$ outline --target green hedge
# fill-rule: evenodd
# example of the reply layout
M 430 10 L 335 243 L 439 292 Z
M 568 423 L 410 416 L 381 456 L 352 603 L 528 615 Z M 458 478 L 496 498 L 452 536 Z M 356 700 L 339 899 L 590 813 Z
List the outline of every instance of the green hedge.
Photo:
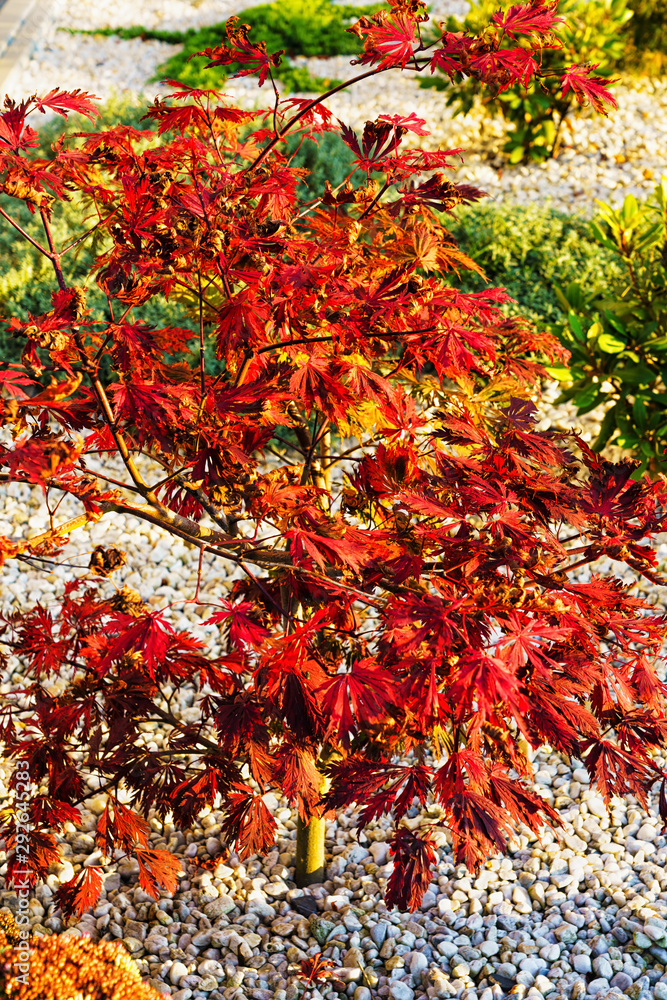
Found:
M 667 67 L 667 0 L 629 0 L 629 5 L 634 13 L 630 26 L 630 43 L 627 47 L 623 65 L 626 70 L 643 72 L 649 75 L 664 74 Z
M 448 228 L 461 244 L 461 249 L 483 268 L 491 285 L 503 285 L 517 302 L 505 308 L 512 314 L 519 313 L 540 324 L 558 322 L 563 316 L 555 288 L 576 280 L 586 285 L 604 285 L 616 280 L 620 274 L 620 267 L 614 254 L 597 245 L 590 232 L 590 223 L 577 216 L 570 216 L 543 205 L 533 204 L 522 206 L 482 202 L 459 210 Z M 487 286 L 475 272 L 462 272 L 460 284 L 467 290 L 478 290 Z

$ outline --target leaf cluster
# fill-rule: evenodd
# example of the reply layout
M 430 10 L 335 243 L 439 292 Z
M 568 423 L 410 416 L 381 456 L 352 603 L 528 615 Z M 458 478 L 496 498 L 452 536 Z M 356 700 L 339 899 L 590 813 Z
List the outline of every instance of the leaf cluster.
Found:
M 568 23 L 555 27 L 552 49 L 542 52 L 541 63 L 545 73 L 539 81 L 523 82 L 507 88 L 502 85 L 493 89 L 484 88 L 475 76 L 471 76 L 464 87 L 451 88 L 443 74 L 421 80 L 420 86 L 434 86 L 447 92 L 446 104 L 454 108 L 456 114 L 468 114 L 473 106 L 482 106 L 489 115 L 499 112 L 511 128 L 502 148 L 510 163 L 539 162 L 556 155 L 563 138 L 563 127 L 569 127 L 569 118 L 579 104 L 575 93 L 568 89 L 558 75 L 548 73 L 558 65 L 571 60 L 593 63 L 599 75 L 609 77 L 617 68 L 624 54 L 633 16 L 631 0 L 565 0 L 558 6 Z M 462 21 L 450 15 L 447 24 L 449 32 L 463 31 L 476 34 L 488 23 L 497 6 L 496 0 L 478 0 Z

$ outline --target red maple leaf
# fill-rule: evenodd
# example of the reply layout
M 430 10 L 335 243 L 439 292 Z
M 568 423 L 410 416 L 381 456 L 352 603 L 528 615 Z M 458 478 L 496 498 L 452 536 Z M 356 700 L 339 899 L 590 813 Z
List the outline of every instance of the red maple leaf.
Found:
M 353 363 L 346 367 L 346 375 L 348 387 L 351 391 L 354 398 L 367 398 L 384 405 L 395 396 L 395 388 L 386 380 L 365 366 Z
M 530 52 L 520 48 L 512 50 L 501 49 L 486 53 L 471 60 L 470 65 L 480 79 L 491 81 L 499 85 L 498 93 L 502 93 L 510 87 L 518 83 L 527 88 L 533 77 L 539 71 L 539 65 Z
M 332 112 L 322 103 L 313 103 L 312 99 L 291 97 L 280 102 L 280 109 L 291 110 L 300 112 L 300 127 L 308 126 L 310 133 L 315 134 L 322 132 L 337 131 L 338 126 Z
M 475 651 L 470 651 L 462 657 L 458 665 L 448 693 L 458 715 L 462 717 L 472 710 L 476 725 L 480 725 L 485 720 L 493 719 L 500 703 L 511 713 L 520 725 L 529 707 L 529 703 L 516 673 L 504 660 Z
M 592 738 L 581 742 L 580 753 L 592 778 L 607 804 L 613 795 L 623 795 L 630 789 L 645 809 L 647 804 L 647 791 L 655 778 L 650 759 L 643 754 L 633 753 L 623 749 L 611 740 Z
M 172 895 L 178 886 L 178 875 L 183 872 L 181 860 L 167 850 L 141 848 L 137 847 L 134 852 L 139 866 L 139 883 L 142 889 L 156 900 L 160 898 L 160 889 Z
M 655 665 L 649 662 L 645 657 L 638 655 L 632 664 L 632 681 L 639 693 L 641 703 L 657 712 L 662 710 L 662 706 L 667 702 L 667 686 L 658 676 Z
M 425 128 L 426 122 L 424 119 L 418 118 L 414 112 L 407 116 L 399 115 L 388 116 L 390 115 L 380 115 L 377 120 L 380 122 L 385 122 L 390 124 L 397 128 L 403 129 L 421 136 L 430 135 L 429 130 Z
M 26 117 L 29 112 L 30 101 L 24 101 L 18 104 L 7 97 L 6 110 L 0 112 L 0 152 L 7 146 L 14 154 L 26 150 L 39 144 L 37 132 L 26 124 Z
M 220 761 L 214 759 L 209 761 L 204 770 L 198 772 L 192 777 L 180 782 L 171 791 L 170 800 L 172 809 L 180 824 L 185 827 L 193 823 L 196 817 L 206 805 L 212 806 L 217 796 L 223 797 L 228 794 L 231 784 L 231 778 L 235 771 L 228 774 L 222 771 L 218 765 Z
M 91 102 L 99 99 L 94 95 L 84 92 L 79 89 L 69 92 L 54 88 L 41 98 L 37 97 L 33 98 L 36 108 L 44 113 L 46 108 L 66 118 L 69 112 L 83 115 L 93 121 L 100 115 L 99 109 Z
M 179 100 L 205 98 L 212 96 L 219 96 L 217 91 L 213 89 L 202 89 L 189 86 L 181 81 L 165 78 L 160 82 L 175 89 L 164 97 L 168 100 L 172 99 Z M 143 117 L 150 117 L 148 114 Z
M 416 801 L 419 807 L 424 807 L 430 790 L 434 772 L 429 766 L 417 765 L 393 765 L 385 768 L 387 778 L 391 778 L 386 788 L 367 798 L 360 812 L 358 822 L 360 826 L 390 811 L 398 821 Z
M 248 290 L 242 290 L 219 311 L 217 331 L 218 341 L 218 357 L 233 356 L 238 347 L 261 346 L 267 342 L 266 330 L 270 315 L 269 307 Z
M 328 719 L 327 737 L 342 743 L 344 747 L 349 748 L 351 736 L 356 730 L 358 725 L 365 726 L 380 719 L 392 699 L 392 678 L 375 660 L 355 661 L 349 671 L 327 679 L 320 689 L 324 717 Z
M 0 386 L 7 394 L 11 398 L 22 400 L 27 400 L 30 398 L 24 391 L 22 386 L 33 386 L 36 384 L 34 380 L 26 376 L 21 369 L 12 371 L 11 367 L 4 370 L 0 370 Z
M 310 557 L 322 570 L 328 565 L 349 566 L 356 574 L 361 571 L 367 556 L 367 542 L 362 532 L 350 527 L 342 537 L 338 538 L 296 528 L 285 532 L 284 537 L 292 542 L 295 560 L 301 562 L 305 556 Z
M 197 104 L 190 104 L 182 106 L 163 105 L 157 102 L 144 117 L 158 122 L 158 135 L 160 136 L 169 131 L 175 131 L 183 134 L 187 129 L 197 125 L 205 127 L 208 123 L 206 111 Z
M 263 85 L 272 68 L 279 67 L 284 50 L 267 55 L 266 42 L 262 41 L 255 43 L 251 42 L 248 36 L 251 29 L 249 25 L 241 23 L 238 17 L 234 16 L 226 21 L 226 31 L 230 45 L 221 45 L 214 48 L 208 48 L 198 54 L 207 56 L 210 61 L 207 68 L 234 63 L 241 63 L 249 67 L 238 71 L 233 75 L 240 77 L 250 75 L 259 71 L 259 87 Z
M 584 66 L 570 66 L 561 77 L 561 84 L 564 97 L 571 89 L 580 106 L 588 102 L 599 113 L 607 115 L 607 105 L 613 109 L 617 109 L 617 103 L 614 97 L 606 88 L 605 84 L 610 85 L 618 81 L 615 79 L 604 79 L 589 76 L 599 64 Z
M 116 843 L 120 842 L 126 851 L 130 851 L 138 844 L 147 847 L 149 828 L 147 822 L 135 811 L 112 797 L 107 802 L 104 810 L 99 818 L 96 833 L 96 845 L 105 856 L 110 856 Z
M 505 809 L 496 805 L 491 799 L 470 790 L 463 790 L 442 801 L 449 817 L 456 863 L 465 863 L 470 870 L 477 870 L 481 862 L 496 852 L 504 852 L 508 834 L 509 816 Z
M 54 899 L 57 905 L 63 909 L 65 913 L 80 916 L 95 906 L 101 894 L 104 879 L 102 868 L 97 865 L 85 866 L 71 879 L 61 884 L 55 894 Z
M 394 863 L 394 868 L 388 882 L 386 900 L 388 906 L 395 906 L 400 910 L 412 912 L 419 907 L 430 882 L 432 869 L 437 861 L 436 849 L 429 833 L 422 837 L 403 827 L 399 827 L 392 840 L 390 850 Z
M 233 645 L 241 649 L 248 645 L 258 649 L 269 635 L 269 631 L 257 620 L 257 611 L 252 602 L 244 601 L 235 604 L 231 601 L 225 600 L 221 602 L 221 609 L 214 612 L 212 616 L 204 621 L 204 624 L 216 624 L 223 623 L 228 624 L 230 638 Z
M 413 55 L 416 33 L 415 20 L 408 13 L 396 11 L 390 14 L 381 10 L 374 18 L 363 18 L 350 30 L 364 38 L 364 54 L 357 60 L 361 64 L 378 64 L 378 68 L 382 70 L 391 67 L 399 67 L 404 68 Z
M 150 676 L 154 678 L 156 668 L 164 658 L 174 629 L 162 616 L 160 612 L 153 612 L 138 619 L 126 614 L 117 613 L 110 617 L 108 625 L 109 629 L 119 633 L 109 646 L 98 666 L 102 667 L 119 658 L 125 653 L 134 651 L 141 652 Z
M 276 826 L 276 822 L 262 798 L 254 794 L 248 785 L 236 786 L 238 790 L 229 795 L 226 804 L 226 816 L 221 825 L 221 833 L 229 842 L 236 841 L 240 859 L 256 853 L 264 853 L 273 842 Z
M 332 976 L 334 967 L 333 961 L 327 958 L 323 958 L 321 952 L 314 956 L 306 959 L 300 963 L 301 974 L 304 978 L 304 983 L 306 987 L 313 983 L 321 983 Z
M 304 821 L 315 814 L 315 808 L 320 799 L 322 777 L 316 769 L 311 751 L 290 742 L 285 742 L 277 751 L 275 755 L 276 764 L 273 779 L 279 784 L 290 803 L 298 805 L 299 814 Z
M 499 10 L 492 15 L 492 21 L 500 27 L 507 36 L 514 37 L 519 34 L 531 34 L 544 35 L 550 33 L 560 24 L 565 22 L 565 18 L 556 14 L 558 1 L 545 4 L 517 4 L 511 7 L 504 13 Z
M 453 82 L 454 74 L 463 72 L 467 62 L 468 54 L 474 40 L 461 32 L 457 33 L 445 32 L 442 37 L 440 45 L 435 51 L 430 63 L 430 71 L 432 75 L 437 69 L 448 75 Z
M 489 791 L 494 802 L 506 809 L 515 823 L 525 823 L 533 832 L 538 833 L 541 827 L 548 822 L 551 827 L 560 825 L 562 821 L 559 816 L 539 793 L 533 791 L 515 779 L 510 779 L 500 764 L 495 763 L 488 774 Z
M 308 411 L 315 405 L 335 420 L 343 417 L 352 400 L 350 393 L 337 376 L 337 368 L 328 356 L 311 354 L 294 372 L 290 380 L 290 392 L 302 401 Z
M 497 641 L 498 648 L 506 653 L 507 662 L 513 670 L 517 670 L 527 662 L 539 667 L 543 665 L 546 653 L 541 652 L 546 643 L 561 640 L 567 640 L 570 636 L 573 629 L 549 626 L 543 618 L 529 618 L 521 619 L 517 612 L 512 612 L 502 624 L 508 634 Z
M 50 833 L 43 830 L 31 829 L 29 833 L 29 844 L 18 847 L 16 841 L 16 830 L 12 829 L 5 837 L 7 849 L 10 855 L 7 861 L 7 868 L 5 878 L 8 887 L 18 883 L 24 884 L 26 879 L 33 888 L 38 881 L 46 878 L 52 865 L 60 864 L 62 860 L 55 837 Z
M 150 382 L 132 382 L 117 383 L 109 387 L 109 391 L 114 397 L 114 413 L 117 420 L 135 423 L 146 436 L 152 431 L 154 437 L 164 437 L 164 428 L 174 421 L 182 421 L 184 416 L 179 405 L 179 396 L 185 396 L 187 389 Z

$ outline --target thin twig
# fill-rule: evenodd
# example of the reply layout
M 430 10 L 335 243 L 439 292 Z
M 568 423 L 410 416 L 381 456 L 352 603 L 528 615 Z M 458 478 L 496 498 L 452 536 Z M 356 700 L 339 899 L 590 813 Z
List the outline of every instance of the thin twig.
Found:
M 85 239 L 101 225 L 112 217 L 119 210 L 120 206 L 118 206 L 108 215 L 105 218 L 101 219 L 93 226 L 61 251 L 60 252 L 60 257 L 75 247 Z
M 50 256 L 49 251 L 45 248 L 29 235 L 25 229 L 17 222 L 0 206 L 0 214 L 29 242 L 40 252 L 47 258 Z

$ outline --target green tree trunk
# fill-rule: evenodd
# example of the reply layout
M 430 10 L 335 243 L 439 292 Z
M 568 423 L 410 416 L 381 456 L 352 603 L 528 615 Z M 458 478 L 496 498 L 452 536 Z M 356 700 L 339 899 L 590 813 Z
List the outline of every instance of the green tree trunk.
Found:
M 305 822 L 299 817 L 297 823 L 296 862 L 295 879 L 297 886 L 301 888 L 312 884 L 324 882 L 325 878 L 325 819 L 314 817 Z

